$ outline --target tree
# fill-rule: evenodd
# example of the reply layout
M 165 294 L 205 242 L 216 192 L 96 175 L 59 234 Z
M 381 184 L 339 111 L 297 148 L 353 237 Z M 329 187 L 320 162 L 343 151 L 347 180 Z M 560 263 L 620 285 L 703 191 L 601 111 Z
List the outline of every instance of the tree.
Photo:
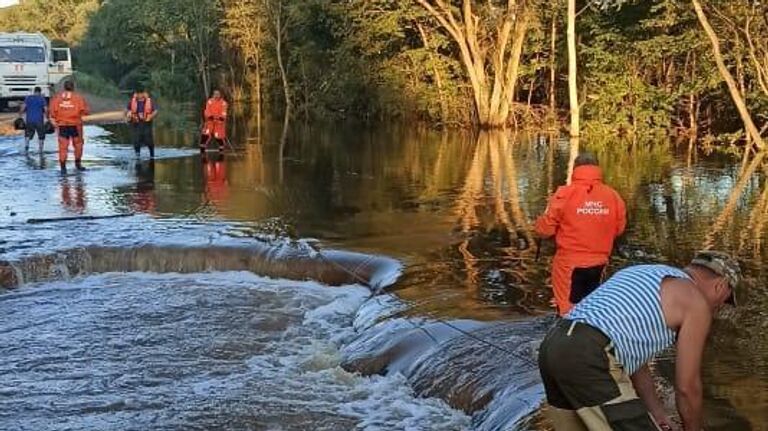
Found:
M 150 2 L 139 2 L 131 0 L 113 0 L 103 4 L 93 17 L 84 41 L 92 50 L 98 50 L 129 71 L 122 77 L 123 84 L 138 81 L 152 86 L 154 91 L 159 91 L 178 100 L 189 100 L 210 92 L 212 70 L 220 65 L 212 59 L 218 58 L 219 46 L 218 26 L 221 9 L 218 1 L 196 0 L 154 0 Z
M 578 98 L 577 69 L 576 36 L 575 19 L 576 21 L 576 0 L 568 0 L 567 15 L 568 67 L 568 79 L 570 110 L 570 134 L 574 139 L 580 135 L 580 108 Z M 578 152 L 578 141 L 576 141 L 576 152 Z
M 285 104 L 283 131 L 281 138 L 281 153 L 286 141 L 288 126 L 291 116 L 292 106 L 291 91 L 284 59 L 283 48 L 286 33 L 288 26 L 286 8 L 283 0 L 263 0 L 264 9 L 268 20 L 269 29 L 268 33 L 272 39 L 274 46 L 276 60 L 280 74 Z
M 460 8 L 447 0 L 416 0 L 450 35 L 459 49 L 460 57 L 472 88 L 477 120 L 480 126 L 487 128 L 501 128 L 506 127 L 513 102 L 523 46 L 532 17 L 532 6 L 529 0 L 490 1 L 482 3 L 471 0 L 462 0 Z
M 76 44 L 81 40 L 86 31 L 90 16 L 101 6 L 101 0 L 26 0 L 17 6 L 9 8 L 7 12 L 10 16 L 6 19 L 0 20 L 0 30 L 7 31 L 41 32 L 51 39 L 63 41 L 69 44 Z
M 222 36 L 225 38 L 224 43 L 236 51 L 242 59 L 244 68 L 243 73 L 245 80 L 249 85 L 255 105 L 259 111 L 262 103 L 261 91 L 262 83 L 262 53 L 265 37 L 262 27 L 265 18 L 263 9 L 260 2 L 236 0 L 226 0 L 224 4 Z
M 725 64 L 720 48 L 720 40 L 711 26 L 699 0 L 692 0 L 693 6 L 700 23 L 710 41 L 718 70 L 726 83 L 733 101 L 736 106 L 745 128 L 748 134 L 761 151 L 765 146 L 759 131 L 753 121 L 746 104 L 744 96 L 737 85 L 731 73 Z

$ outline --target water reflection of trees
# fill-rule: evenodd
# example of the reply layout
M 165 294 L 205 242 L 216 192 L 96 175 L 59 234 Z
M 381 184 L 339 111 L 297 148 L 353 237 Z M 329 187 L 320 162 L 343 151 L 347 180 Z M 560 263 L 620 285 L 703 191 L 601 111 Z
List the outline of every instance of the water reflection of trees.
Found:
M 759 152 L 752 160 L 749 164 L 742 168 L 737 179 L 728 196 L 727 201 L 722 210 L 714 222 L 711 229 L 705 239 L 704 244 L 704 248 L 712 248 L 718 245 L 718 241 L 721 237 L 726 226 L 734 226 L 734 214 L 749 186 L 754 185 L 755 175 L 763 165 L 765 152 Z M 765 213 L 762 195 L 760 199 L 753 205 L 749 219 L 744 228 L 741 235 L 741 243 L 738 250 L 743 250 L 747 242 L 745 237 L 750 237 L 754 240 L 755 244 L 759 244 L 762 233 L 762 223 L 759 223 L 761 230 L 754 230 L 761 215 Z M 766 188 L 765 183 L 761 188 Z
M 495 304 L 512 304 L 528 310 L 541 294 L 541 283 L 534 282 L 541 267 L 534 262 L 534 239 L 522 190 L 530 191 L 528 198 L 539 193 L 529 189 L 534 184 L 541 184 L 545 189 L 548 185 L 548 179 L 527 171 L 520 177 L 518 170 L 525 162 L 523 152 L 532 154 L 530 146 L 535 142 L 526 137 L 513 137 L 501 132 L 482 132 L 477 136 L 470 164 L 454 205 L 461 239 L 452 249 L 457 253 L 461 268 L 456 268 L 464 276 L 460 283 L 474 293 L 467 299 L 474 300 L 478 297 Z

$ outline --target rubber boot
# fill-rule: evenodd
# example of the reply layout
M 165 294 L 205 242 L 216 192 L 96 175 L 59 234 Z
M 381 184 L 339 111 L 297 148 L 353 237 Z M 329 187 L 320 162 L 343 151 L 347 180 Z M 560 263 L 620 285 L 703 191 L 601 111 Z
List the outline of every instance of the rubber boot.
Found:
M 204 157 L 206 156 L 207 147 L 209 142 L 209 138 L 205 135 L 201 135 L 199 144 L 200 152 L 201 156 Z
M 61 174 L 66 174 L 67 172 L 66 162 L 60 162 L 60 168 Z
M 87 169 L 83 166 L 82 165 L 81 160 L 77 160 L 75 161 L 76 169 L 79 171 L 84 171 Z

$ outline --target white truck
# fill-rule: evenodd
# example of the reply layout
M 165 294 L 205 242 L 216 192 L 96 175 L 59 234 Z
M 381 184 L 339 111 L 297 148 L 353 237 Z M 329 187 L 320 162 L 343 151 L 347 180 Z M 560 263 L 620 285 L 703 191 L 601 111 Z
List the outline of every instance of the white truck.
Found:
M 49 39 L 39 33 L 17 33 L 0 33 L 0 111 L 7 109 L 10 101 L 21 101 L 27 96 L 33 93 L 35 87 L 41 87 L 43 96 L 51 97 L 55 91 L 55 87 L 64 79 L 73 74 L 70 48 L 53 48 Z

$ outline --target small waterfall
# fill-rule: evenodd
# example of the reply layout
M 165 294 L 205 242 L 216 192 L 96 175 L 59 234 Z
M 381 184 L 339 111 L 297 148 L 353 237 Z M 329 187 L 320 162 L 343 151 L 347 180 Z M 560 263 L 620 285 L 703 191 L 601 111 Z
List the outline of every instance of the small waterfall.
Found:
M 366 374 L 403 374 L 419 396 L 442 398 L 450 405 L 473 416 L 473 429 L 485 431 L 513 429 L 537 411 L 544 396 L 536 361 L 537 345 L 552 322 L 551 316 L 521 321 L 494 323 L 458 320 L 448 323 L 472 334 L 475 338 L 465 335 L 441 322 L 427 319 L 399 318 L 379 321 L 362 330 L 358 338 L 343 348 L 345 369 Z M 371 321 L 370 311 L 364 306 L 358 314 L 358 320 Z M 492 343 L 496 348 L 482 342 L 478 338 Z
M 402 374 L 419 396 L 439 398 L 472 416 L 473 429 L 485 431 L 516 429 L 536 412 L 543 397 L 536 361 L 536 347 L 551 322 L 551 318 L 533 318 L 523 321 L 489 323 L 466 320 L 453 320 L 450 324 L 478 338 L 469 337 L 437 320 L 395 316 L 408 307 L 394 296 L 380 295 L 369 299 L 358 311 L 353 325 L 358 336 L 342 348 L 344 369 L 365 375 L 380 374 Z M 314 280 L 330 285 L 363 284 L 375 291 L 394 283 L 401 273 L 402 265 L 397 261 L 387 257 L 335 250 L 318 250 L 304 241 L 286 241 L 276 244 L 257 242 L 202 246 L 166 245 L 145 245 L 133 247 L 92 246 L 67 250 L 45 255 L 33 255 L 14 261 L 0 261 L 0 287 L 11 288 L 27 283 L 63 280 L 94 273 L 117 272 L 191 273 L 211 271 L 249 271 L 262 276 L 295 280 Z M 492 347 L 476 338 L 488 341 L 498 348 Z
M 253 243 L 245 245 L 195 246 L 169 245 L 148 245 L 136 247 L 95 247 L 77 248 L 46 255 L 34 255 L 15 261 L 0 262 L 0 287 L 11 288 L 27 283 L 61 280 L 92 273 L 141 271 L 163 273 L 171 272 L 186 273 L 213 271 L 248 271 L 268 277 L 298 280 L 315 280 L 329 285 L 360 284 L 378 288 L 393 283 L 400 274 L 401 264 L 395 260 L 387 257 L 335 250 L 319 251 L 298 240 L 275 246 L 261 243 Z
M 77 276 L 92 273 L 91 255 L 86 248 L 75 248 L 70 250 L 60 251 L 52 254 L 31 256 L 17 261 L 0 261 L 0 287 L 11 288 L 28 283 L 64 280 Z

